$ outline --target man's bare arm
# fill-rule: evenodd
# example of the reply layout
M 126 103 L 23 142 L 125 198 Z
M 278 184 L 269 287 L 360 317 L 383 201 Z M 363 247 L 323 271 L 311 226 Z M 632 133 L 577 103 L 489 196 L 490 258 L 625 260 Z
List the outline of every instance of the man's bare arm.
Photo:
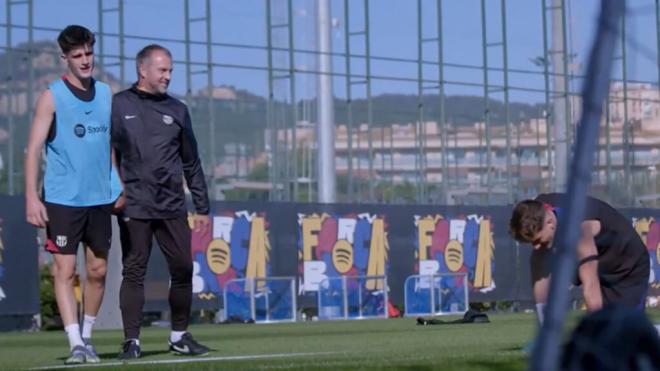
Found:
M 116 152 L 115 148 L 111 146 L 111 157 L 112 165 L 117 173 L 117 177 L 121 185 L 122 189 L 124 189 L 124 184 L 122 179 L 119 173 L 119 164 L 118 153 Z M 123 190 L 115 201 L 113 205 L 113 213 L 119 213 L 125 206 L 126 199 Z
M 536 306 L 537 318 L 542 326 L 544 319 L 544 308 L 548 297 L 550 282 L 550 266 L 552 255 L 551 249 L 542 249 L 540 250 L 534 250 L 530 258 L 533 295 Z
M 581 235 L 577 247 L 577 257 L 579 262 L 578 273 L 582 286 L 584 299 L 588 310 L 593 311 L 601 309 L 603 304 L 599 278 L 598 273 L 598 253 L 594 238 L 599 232 L 601 227 L 599 221 L 593 220 L 587 220 L 582 223 L 581 228 Z
M 45 227 L 48 218 L 45 207 L 39 197 L 37 186 L 41 154 L 53 121 L 55 109 L 52 95 L 49 89 L 40 95 L 37 101 L 34 117 L 32 122 L 26 151 L 25 164 L 25 181 L 26 215 L 27 221 L 31 224 L 38 227 Z

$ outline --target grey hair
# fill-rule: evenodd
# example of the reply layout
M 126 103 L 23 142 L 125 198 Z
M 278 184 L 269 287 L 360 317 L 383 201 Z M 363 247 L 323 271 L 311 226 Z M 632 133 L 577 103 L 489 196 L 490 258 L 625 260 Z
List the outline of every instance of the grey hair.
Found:
M 140 65 L 147 63 L 151 55 L 155 51 L 161 51 L 168 55 L 171 60 L 172 56 L 170 50 L 165 47 L 158 44 L 149 44 L 143 48 L 137 53 L 136 58 L 136 71 L 139 78 L 139 69 Z

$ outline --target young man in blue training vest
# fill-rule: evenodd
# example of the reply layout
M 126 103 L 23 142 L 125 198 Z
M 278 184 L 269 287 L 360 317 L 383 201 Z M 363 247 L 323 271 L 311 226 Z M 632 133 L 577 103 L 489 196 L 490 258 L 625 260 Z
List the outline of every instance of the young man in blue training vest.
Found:
M 582 291 L 587 310 L 591 312 L 596 311 L 609 304 L 616 304 L 644 310 L 650 271 L 649 256 L 646 247 L 629 220 L 608 204 L 592 197 L 588 197 L 584 219 L 580 227 L 580 236 L 576 249 L 578 264 L 575 283 L 582 286 Z M 530 261 L 533 286 L 533 294 L 537 307 L 539 322 L 543 323 L 543 310 L 548 295 L 550 278 L 550 267 L 554 246 L 554 239 L 558 224 L 561 220 L 560 206 L 564 195 L 558 193 L 540 194 L 536 199 L 522 201 L 514 208 L 510 222 L 510 233 L 519 242 L 532 244 L 533 249 Z
M 121 187 L 111 161 L 110 131 L 111 93 L 109 86 L 93 79 L 95 37 L 87 28 L 71 24 L 60 33 L 58 41 L 67 70 L 61 78 L 53 82 L 38 98 L 27 147 L 25 163 L 25 192 L 27 221 L 38 228 L 46 228 L 47 240 L 45 249 L 53 254 L 53 274 L 56 300 L 68 338 L 71 352 L 65 364 L 96 363 L 100 360 L 91 342 L 92 327 L 103 299 L 108 252 L 111 242 L 111 214 L 114 203 L 119 208 Z M 77 250 L 80 242 L 85 245 L 86 269 L 86 280 L 83 293 L 84 313 L 82 333 L 79 324 L 74 289 Z M 47 160 L 41 197 L 37 186 L 41 154 L 44 145 Z

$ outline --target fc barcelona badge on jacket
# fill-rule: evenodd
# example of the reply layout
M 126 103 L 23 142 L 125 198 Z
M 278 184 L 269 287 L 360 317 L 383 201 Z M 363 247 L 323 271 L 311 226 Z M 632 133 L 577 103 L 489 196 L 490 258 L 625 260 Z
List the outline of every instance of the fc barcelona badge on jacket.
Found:
M 163 122 L 167 125 L 171 125 L 173 122 L 173 118 L 171 116 L 164 114 L 162 118 Z

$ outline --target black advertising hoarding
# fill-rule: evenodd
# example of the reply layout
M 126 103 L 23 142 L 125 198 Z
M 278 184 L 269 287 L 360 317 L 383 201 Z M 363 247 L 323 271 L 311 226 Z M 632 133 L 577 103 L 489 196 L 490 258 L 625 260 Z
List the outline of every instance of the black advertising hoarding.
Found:
M 649 289 L 648 295 L 649 301 L 652 301 L 660 305 L 660 210 L 656 209 L 625 209 L 621 212 L 632 220 L 633 226 L 642 239 L 646 246 L 649 254 L 650 266 Z
M 231 278 L 296 276 L 302 306 L 315 305 L 316 285 L 324 278 L 345 275 L 387 275 L 390 301 L 398 305 L 403 303 L 403 283 L 409 275 L 464 272 L 468 275 L 471 301 L 532 300 L 529 265 L 531 246 L 517 244 L 508 234 L 508 222 L 512 208 L 508 206 L 493 206 L 489 207 L 467 206 L 264 203 L 240 202 L 219 202 L 214 204 L 214 227 L 209 237 L 193 236 L 193 255 L 196 262 L 197 289 L 196 306 L 208 306 L 214 297 L 222 294 L 222 283 Z M 621 212 L 629 218 L 647 245 L 651 262 L 650 300 L 660 300 L 660 225 L 657 221 L 660 216 L 660 209 L 625 209 Z
M 483 301 L 525 299 L 518 286 L 520 279 L 518 273 L 522 266 L 518 256 L 518 248 L 508 235 L 508 220 L 510 211 L 510 207 L 440 207 L 427 206 L 414 208 L 413 216 L 407 216 L 414 221 L 414 270 L 411 274 L 430 274 L 467 273 L 471 301 Z
M 17 196 L 6 196 L 0 195 L 0 316 L 7 315 L 27 315 L 39 313 L 40 309 L 39 300 L 38 246 L 36 229 L 28 224 L 25 220 L 24 203 L 23 197 Z
M 516 244 L 507 233 L 511 206 L 471 206 L 275 203 L 257 202 L 216 202 L 213 206 L 213 225 L 205 234 L 193 233 L 191 252 L 194 264 L 193 288 L 194 308 L 221 308 L 224 285 L 228 280 L 253 277 L 296 277 L 300 306 L 314 306 L 317 286 L 321 279 L 349 275 L 387 275 L 390 301 L 400 306 L 404 300 L 403 286 L 406 278 L 416 274 L 447 273 L 463 272 L 467 274 L 471 301 L 531 300 L 529 261 L 531 247 Z M 0 315 L 39 313 L 39 303 L 36 230 L 25 222 L 23 196 L 0 196 Z M 632 224 L 647 245 L 651 267 L 649 300 L 660 302 L 660 209 L 622 209 L 622 213 L 630 218 Z M 145 311 L 167 310 L 169 279 L 166 262 L 159 249 L 154 245 L 145 284 Z
M 296 277 L 302 306 L 313 305 L 318 284 L 322 279 L 347 275 L 387 276 L 390 299 L 394 304 L 403 304 L 403 283 L 409 275 L 419 274 L 467 272 L 471 301 L 510 300 L 531 300 L 528 279 L 521 285 L 521 278 L 528 277 L 520 269 L 526 269 L 526 248 L 518 248 L 508 235 L 507 229 L 510 207 L 456 207 L 373 205 L 219 202 L 214 204 L 212 228 L 205 234 L 194 233 L 192 247 L 194 266 L 193 290 L 196 308 L 216 307 L 223 296 L 223 285 L 230 279 L 252 277 Z M 158 264 L 158 270 L 166 269 L 165 264 Z

